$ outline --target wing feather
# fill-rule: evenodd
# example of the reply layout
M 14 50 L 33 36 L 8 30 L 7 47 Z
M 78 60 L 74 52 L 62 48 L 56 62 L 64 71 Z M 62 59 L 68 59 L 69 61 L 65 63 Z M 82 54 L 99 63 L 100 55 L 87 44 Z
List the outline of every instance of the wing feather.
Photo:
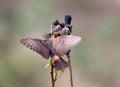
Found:
M 34 39 L 30 38 L 25 38 L 27 39 L 21 39 L 20 42 L 27 47 L 36 52 L 42 56 L 47 59 L 49 58 L 49 47 L 47 46 L 51 46 L 48 44 L 51 44 L 46 41 L 48 40 L 43 40 L 35 38 Z
M 52 46 L 55 50 L 58 55 L 61 56 L 65 55 L 70 49 L 71 51 L 71 47 L 72 48 L 78 44 L 81 40 L 81 37 L 73 35 L 65 35 L 61 36 L 57 37 L 59 38 L 53 39 L 53 45 Z

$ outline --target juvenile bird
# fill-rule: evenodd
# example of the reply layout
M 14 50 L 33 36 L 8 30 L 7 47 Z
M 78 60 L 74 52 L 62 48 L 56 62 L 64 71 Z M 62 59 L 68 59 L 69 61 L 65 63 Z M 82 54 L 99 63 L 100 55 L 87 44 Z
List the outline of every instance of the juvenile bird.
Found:
M 55 22 L 54 21 L 50 30 L 52 35 L 55 33 L 59 33 L 61 35 L 70 35 L 72 32 L 72 25 L 70 25 L 71 23 L 72 17 L 70 15 L 66 15 L 64 18 L 64 23 L 60 23 L 57 19 Z

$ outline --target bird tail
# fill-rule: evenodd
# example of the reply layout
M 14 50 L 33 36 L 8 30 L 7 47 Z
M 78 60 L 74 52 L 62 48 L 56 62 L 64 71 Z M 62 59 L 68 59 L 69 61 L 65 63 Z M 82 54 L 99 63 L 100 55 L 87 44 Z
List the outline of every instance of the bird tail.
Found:
M 69 63 L 64 60 L 65 59 L 60 58 L 59 59 L 54 61 L 55 67 L 57 71 L 62 70 L 63 70 L 69 66 Z

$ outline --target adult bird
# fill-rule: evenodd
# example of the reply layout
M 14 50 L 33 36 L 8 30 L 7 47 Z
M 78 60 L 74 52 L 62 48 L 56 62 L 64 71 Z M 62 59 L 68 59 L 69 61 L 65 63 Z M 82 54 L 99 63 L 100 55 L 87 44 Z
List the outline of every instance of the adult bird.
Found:
M 21 39 L 20 42 L 27 47 L 41 55 L 43 58 L 48 59 L 51 57 L 51 58 L 53 61 L 55 65 L 56 70 L 61 70 L 67 68 L 69 65 L 65 60 L 56 54 L 52 48 L 52 42 L 49 40 L 45 40 L 34 38 L 28 38 L 24 39 Z
M 69 35 L 65 35 L 59 36 L 56 34 L 55 33 L 53 37 L 51 37 L 49 33 L 48 33 L 44 35 L 44 39 L 31 38 L 21 39 L 20 42 L 27 47 L 36 52 L 42 56 L 44 57 L 42 58 L 49 59 L 51 56 L 51 58 L 54 62 L 56 70 L 61 70 L 67 68 L 69 65 L 61 56 L 65 55 L 69 50 L 80 42 L 81 38 L 79 36 Z
M 60 70 L 65 68 L 69 66 L 69 65 L 66 61 L 61 58 L 61 56 L 62 56 L 68 53 L 69 50 L 71 50 L 71 48 L 78 44 L 81 40 L 81 37 L 73 35 L 70 35 L 71 32 L 70 27 L 67 27 L 72 25 L 70 25 L 71 21 L 71 18 L 72 20 L 71 16 L 67 15 L 69 16 L 65 16 L 65 24 L 59 23 L 59 21 L 57 20 L 53 23 L 52 32 L 44 33 L 43 36 L 44 39 L 31 38 L 21 39 L 21 43 L 26 46 L 33 50 L 34 51 L 35 51 L 45 58 L 48 59 L 51 57 L 55 64 L 56 70 Z M 69 34 L 68 31 L 65 30 L 69 30 L 70 32 Z M 63 32 L 64 31 L 66 32 Z
M 71 47 L 69 50 L 65 48 L 68 48 L 66 47 L 70 48 L 69 47 L 69 43 L 71 43 L 70 41 L 74 41 L 72 43 L 75 42 L 77 42 L 75 41 L 79 39 L 79 41 L 81 41 L 81 37 L 70 34 L 72 33 L 72 27 L 71 23 L 72 17 L 70 15 L 66 15 L 64 18 L 64 23 L 60 23 L 57 19 L 54 23 L 53 21 L 53 25 L 54 27 L 50 30 L 52 31 L 51 36 L 53 36 L 55 38 L 54 41 L 53 45 L 55 46 L 56 44 L 55 50 L 60 54 L 58 55 L 62 56 L 68 53 L 71 49 Z M 63 42 L 66 44 L 67 42 L 67 45 L 62 45 L 61 45 Z M 64 38 L 65 40 L 65 42 L 63 40 Z
M 53 21 L 51 32 L 46 33 L 42 36 L 46 39 L 48 39 L 49 36 L 49 40 L 51 37 L 54 43 L 53 44 L 53 48 L 57 53 L 58 55 L 62 56 L 66 54 L 71 50 L 72 46 L 68 46 L 72 44 L 70 43 L 77 43 L 75 42 L 79 43 L 81 41 L 81 37 L 70 34 L 72 33 L 72 27 L 71 23 L 72 17 L 70 15 L 66 15 L 64 18 L 64 23 L 60 23 L 57 19 L 54 23 Z

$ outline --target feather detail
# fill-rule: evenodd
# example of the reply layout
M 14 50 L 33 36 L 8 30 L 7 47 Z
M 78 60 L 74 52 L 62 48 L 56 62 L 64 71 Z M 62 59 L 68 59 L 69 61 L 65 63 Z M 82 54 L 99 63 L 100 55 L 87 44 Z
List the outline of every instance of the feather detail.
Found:
M 70 48 L 72 48 L 78 44 L 81 40 L 81 37 L 73 35 L 64 35 L 62 36 L 57 37 L 59 38 L 53 39 L 53 41 L 52 48 L 56 50 L 55 51 L 59 56 L 63 56 L 65 54 L 70 50 L 72 49 Z
M 42 56 L 47 59 L 49 58 L 49 48 L 50 44 L 48 40 L 43 40 L 35 38 L 34 39 L 30 38 L 25 38 L 27 39 L 21 39 L 20 42 L 27 47 L 36 52 Z

